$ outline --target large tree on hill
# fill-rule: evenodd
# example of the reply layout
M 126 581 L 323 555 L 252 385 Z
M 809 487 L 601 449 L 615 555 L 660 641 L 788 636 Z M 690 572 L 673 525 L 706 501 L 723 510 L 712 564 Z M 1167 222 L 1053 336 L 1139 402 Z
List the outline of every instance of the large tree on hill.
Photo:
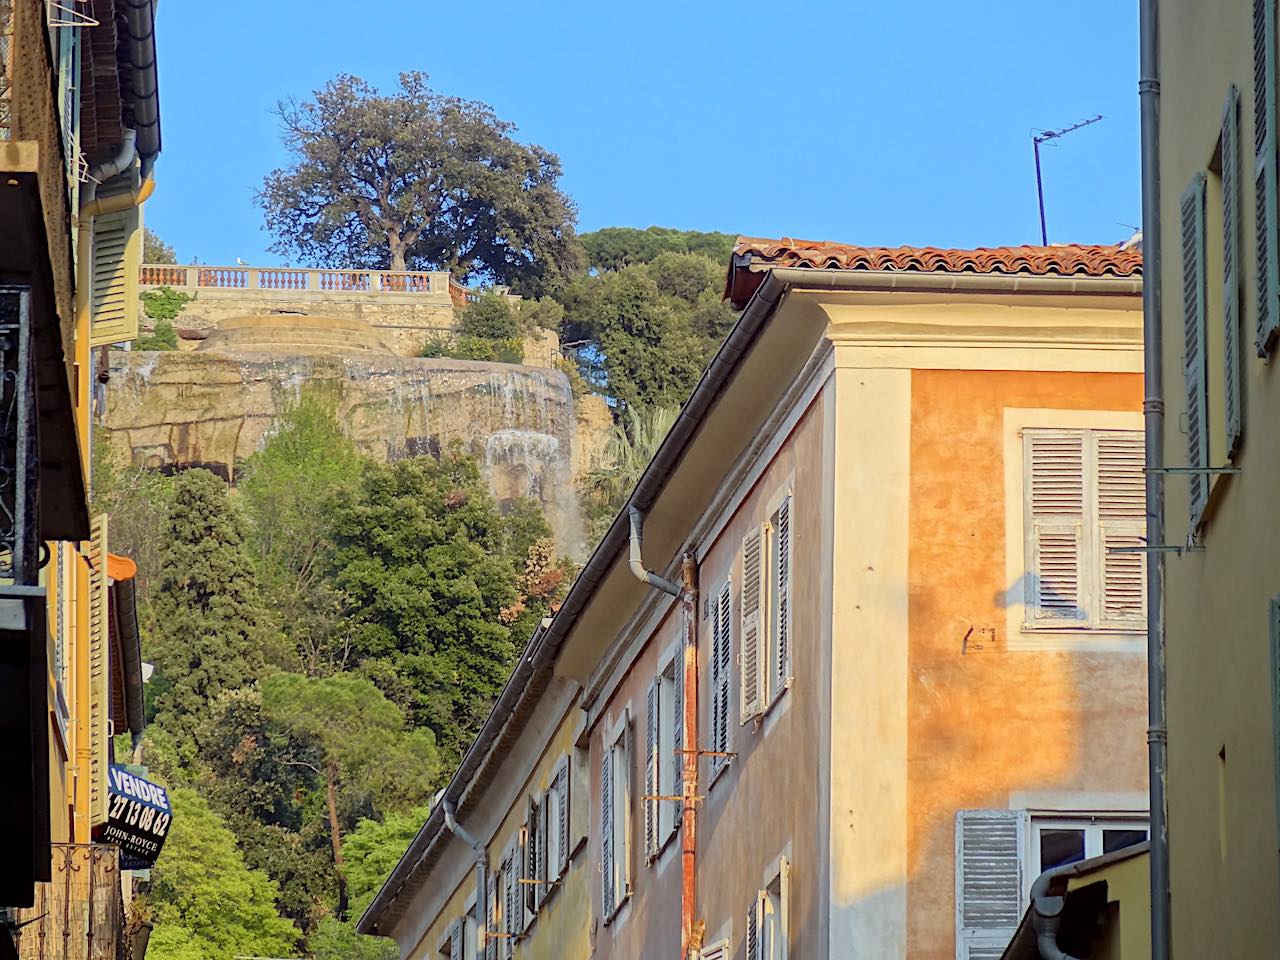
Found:
M 448 269 L 456 275 L 507 284 L 526 294 L 542 294 L 582 267 L 582 251 L 574 232 L 575 208 L 559 187 L 561 164 L 555 153 L 514 140 L 514 125 L 497 117 L 488 105 L 432 92 L 425 73 L 402 73 L 398 91 L 385 95 L 358 77 L 339 75 L 305 102 L 285 101 L 278 108 L 292 162 L 268 175 L 259 197 L 269 229 L 277 237 L 276 251 L 318 266 L 352 266 L 393 269 Z

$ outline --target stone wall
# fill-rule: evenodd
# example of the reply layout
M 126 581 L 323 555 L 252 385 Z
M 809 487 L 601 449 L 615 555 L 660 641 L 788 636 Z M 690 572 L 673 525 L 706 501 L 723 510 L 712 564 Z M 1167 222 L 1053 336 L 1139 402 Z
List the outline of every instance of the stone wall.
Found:
M 343 427 L 364 453 L 388 461 L 407 456 L 436 454 L 455 443 L 476 457 L 499 504 L 530 496 L 541 503 L 562 550 L 580 558 L 584 553 L 575 482 L 582 473 L 600 464 L 611 423 L 607 407 L 596 397 L 575 400 L 564 373 L 536 367 L 466 361 L 379 356 L 324 356 L 268 355 L 238 358 L 209 352 L 126 352 L 112 351 L 103 425 L 118 453 L 136 464 L 158 469 L 204 466 L 231 480 L 240 464 L 259 449 L 283 412 L 295 401 L 305 383 L 332 390 Z

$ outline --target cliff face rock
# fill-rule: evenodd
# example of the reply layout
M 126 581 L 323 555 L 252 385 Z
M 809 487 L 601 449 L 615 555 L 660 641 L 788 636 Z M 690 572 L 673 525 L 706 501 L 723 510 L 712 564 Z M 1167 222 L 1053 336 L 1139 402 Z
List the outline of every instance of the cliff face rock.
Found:
M 257 344 L 253 350 L 174 352 L 112 352 L 103 421 L 112 445 L 134 463 L 157 469 L 202 466 L 231 479 L 238 465 L 255 452 L 306 384 L 321 384 L 336 397 L 339 420 L 361 451 L 384 460 L 441 452 L 455 442 L 477 457 L 499 503 L 529 496 L 541 502 L 561 549 L 578 558 L 584 554 L 575 486 L 577 477 L 600 464 L 609 429 L 609 413 L 600 398 L 588 397 L 575 402 L 565 374 L 552 369 L 483 362 L 399 357 L 390 354 L 276 350 Z

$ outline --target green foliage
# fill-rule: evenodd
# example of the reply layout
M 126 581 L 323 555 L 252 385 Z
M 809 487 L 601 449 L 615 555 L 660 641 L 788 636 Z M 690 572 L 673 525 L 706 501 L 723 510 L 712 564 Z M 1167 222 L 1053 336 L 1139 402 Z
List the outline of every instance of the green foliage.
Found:
M 129 464 L 113 446 L 105 429 L 95 425 L 91 450 L 92 513 L 109 513 L 109 547 L 112 552 L 128 556 L 138 564 L 137 585 L 140 596 L 148 596 L 150 587 L 162 564 L 162 552 L 174 482 L 172 477 Z
M 616 423 L 606 451 L 607 467 L 592 471 L 582 478 L 579 487 L 584 516 L 592 542 L 598 542 L 605 534 L 677 418 L 679 409 L 673 406 L 651 408 L 629 407 L 622 422 Z
M 175 739 L 180 757 L 192 758 L 197 731 L 208 714 L 211 701 L 223 691 L 241 688 L 265 673 L 269 663 L 287 659 L 258 592 L 253 567 L 244 543 L 243 522 L 227 494 L 225 483 L 206 470 L 190 470 L 176 478 L 161 550 L 162 563 L 152 602 L 155 626 L 148 633 L 145 654 L 157 667 L 151 682 L 156 691 L 157 718 Z
M 434 336 L 427 339 L 424 344 L 419 356 L 425 358 L 441 358 L 449 356 L 452 346 L 452 340 L 445 336 Z
M 519 582 L 528 558 L 512 551 L 506 524 L 481 478 L 476 461 L 450 451 L 439 462 L 426 458 L 365 466 L 358 489 L 336 500 L 332 512 L 335 534 L 334 581 L 346 598 L 353 653 L 365 671 L 393 700 L 405 707 L 413 724 L 433 729 L 446 762 L 455 762 L 482 721 L 508 673 L 529 617 L 540 615 L 552 597 L 530 592 L 523 602 Z
M 144 229 L 143 263 L 152 264 L 177 264 L 176 255 L 173 247 L 163 241 L 161 237 L 148 227 Z
M 153 960 L 203 960 L 208 957 L 255 956 L 292 956 L 299 938 L 297 929 L 275 911 L 277 887 L 265 874 L 247 867 L 228 826 L 193 789 L 176 785 L 168 791 L 175 810 L 171 830 L 154 870 L 147 904 L 156 925 L 147 954 Z
M 154 321 L 172 321 L 180 315 L 186 304 L 193 301 L 194 297 L 166 286 L 162 286 L 151 290 L 142 291 L 139 295 L 145 314 Z
M 362 819 L 354 830 L 347 838 L 344 851 L 347 858 L 352 897 L 353 917 L 363 913 L 427 819 L 431 808 L 425 803 L 404 811 L 389 812 L 383 820 Z
M 355 919 L 343 922 L 331 917 L 326 917 L 308 939 L 309 952 L 314 960 L 400 960 L 400 951 L 395 941 L 384 937 L 364 936 L 357 933 L 355 927 Z M 358 913 L 353 913 L 353 917 L 358 917 Z
M 492 340 L 518 338 L 521 331 L 516 311 L 513 307 L 511 299 L 504 295 L 489 291 L 480 294 L 458 311 L 456 319 L 462 337 L 483 338 Z
M 559 302 L 548 297 L 538 299 L 523 299 L 517 302 L 516 308 L 519 329 L 527 334 L 532 331 L 541 329 L 550 330 L 559 330 L 564 318 L 564 308 Z
M 436 93 L 422 72 L 407 72 L 400 75 L 398 90 L 386 95 L 359 78 L 342 74 L 314 93 L 311 102 L 283 102 L 279 108 L 290 164 L 269 174 L 258 198 L 278 251 L 316 265 L 403 269 L 446 269 L 462 282 L 476 277 L 534 294 L 554 289 L 583 266 L 582 250 L 572 229 L 576 214 L 571 200 L 559 189 L 560 158 L 541 147 L 518 143 L 513 124 L 499 119 L 488 105 Z
M 627 266 L 652 262 L 662 253 L 696 254 L 706 257 L 724 267 L 727 263 L 736 239 L 733 234 L 710 232 L 688 231 L 652 226 L 646 229 L 623 227 L 610 227 L 580 235 L 580 240 L 587 253 L 589 267 L 601 270 L 618 270 Z
M 336 399 L 314 387 L 304 389 L 296 403 L 285 414 L 261 451 L 246 460 L 238 487 L 247 525 L 247 546 L 255 559 L 261 590 L 271 609 L 279 612 L 283 627 L 307 672 L 317 674 L 344 668 L 348 651 L 339 595 L 324 574 L 332 547 L 328 509 L 332 500 L 357 483 L 362 458 L 337 421 Z
M 178 349 L 178 337 L 176 329 L 171 321 L 166 319 L 156 320 L 152 333 L 139 337 L 135 348 L 140 351 L 172 351 Z

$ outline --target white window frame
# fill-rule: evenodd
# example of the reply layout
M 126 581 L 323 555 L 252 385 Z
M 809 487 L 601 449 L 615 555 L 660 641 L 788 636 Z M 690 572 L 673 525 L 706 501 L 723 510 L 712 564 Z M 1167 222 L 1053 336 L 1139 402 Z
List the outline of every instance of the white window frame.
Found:
M 631 866 L 633 829 L 631 807 L 632 790 L 631 727 L 630 710 L 628 706 L 610 730 L 604 747 L 609 756 L 612 797 L 612 823 L 602 824 L 602 830 L 608 830 L 611 840 L 611 858 L 614 876 L 612 885 L 613 903 L 602 903 L 606 925 L 614 920 L 633 892 Z
M 747 918 L 748 935 L 747 940 L 748 955 L 744 960 L 788 960 L 790 949 L 790 924 L 789 919 L 791 890 L 791 865 L 786 856 L 779 858 L 766 872 L 761 888 L 756 891 L 754 902 Z
M 1043 871 L 1040 854 L 1040 833 L 1045 830 L 1083 830 L 1085 834 L 1084 860 L 1103 855 L 1103 831 L 1146 829 L 1149 838 L 1149 815 L 1145 812 L 1096 812 L 1054 811 L 1049 812 L 1031 812 L 1027 825 L 1028 840 L 1025 849 L 1026 863 L 1024 873 L 1027 885 L 1023 895 L 1028 899 L 1030 895 L 1030 886 Z
M 1142 413 L 1125 411 L 1006 408 L 1004 412 L 1003 433 L 1006 551 L 1005 576 L 997 601 L 1005 607 L 1006 648 L 1011 651 L 1079 651 L 1141 653 L 1146 649 L 1145 624 L 1133 627 L 1097 626 L 1072 626 L 1034 627 L 1027 624 L 1027 592 L 1030 588 L 1027 510 L 1027 482 L 1023 435 L 1026 430 L 1051 430 L 1142 431 Z

